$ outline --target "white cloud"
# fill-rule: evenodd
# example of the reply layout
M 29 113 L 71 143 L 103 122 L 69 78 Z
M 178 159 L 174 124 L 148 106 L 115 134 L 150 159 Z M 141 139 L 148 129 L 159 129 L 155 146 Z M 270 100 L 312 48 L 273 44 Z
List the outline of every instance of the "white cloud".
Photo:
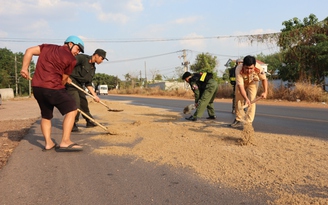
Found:
M 191 49 L 203 49 L 205 46 L 205 42 L 204 40 L 202 35 L 199 35 L 195 33 L 191 33 L 186 36 L 183 37 L 183 39 L 192 39 L 190 40 L 184 40 L 180 41 L 180 44 L 186 48 Z M 199 38 L 201 39 L 196 39 Z
M 49 36 L 51 33 L 51 29 L 46 20 L 41 19 L 41 20 L 36 21 L 27 25 L 22 28 L 24 32 L 29 32 L 29 35 L 34 37 L 36 36 L 45 38 Z
M 164 0 L 149 0 L 149 2 L 150 6 L 154 7 L 158 7 L 163 5 L 165 2 Z
M 139 12 L 144 10 L 144 8 L 141 0 L 129 0 L 131 1 L 127 2 L 127 9 L 132 12 Z
M 15 0 L 13 1 L 3 1 L 1 2 L 0 13 L 1 16 L 10 15 L 15 15 L 19 14 L 26 13 L 26 10 L 24 9 L 28 9 L 29 5 L 28 7 L 29 4 L 21 1 Z
M 8 33 L 4 31 L 1 31 L 0 29 L 0 38 L 8 37 Z
M 172 21 L 176 24 L 188 24 L 193 23 L 203 18 L 199 16 L 190 16 L 192 17 L 182 18 L 177 19 L 174 21 Z
M 112 21 L 114 22 L 123 23 L 123 24 L 128 22 L 129 18 L 129 17 L 121 13 L 110 13 L 100 12 L 98 15 L 98 19 L 102 21 Z
M 115 7 L 109 6 L 111 7 L 105 6 L 104 5 L 104 4 L 97 3 L 93 3 L 91 6 L 92 8 L 91 12 L 95 13 L 95 14 L 100 21 L 107 22 L 114 22 L 122 24 L 126 24 L 127 22 L 131 20 L 131 16 L 136 12 L 139 12 L 143 10 L 143 5 L 141 1 L 142 0 L 131 0 L 130 1 L 126 1 L 126 2 L 122 1 L 118 3 L 115 2 Z M 90 6 L 86 4 L 86 9 L 88 6 L 88 10 Z
M 63 3 L 59 0 L 38 0 L 38 5 L 42 7 L 53 7 L 61 3 Z

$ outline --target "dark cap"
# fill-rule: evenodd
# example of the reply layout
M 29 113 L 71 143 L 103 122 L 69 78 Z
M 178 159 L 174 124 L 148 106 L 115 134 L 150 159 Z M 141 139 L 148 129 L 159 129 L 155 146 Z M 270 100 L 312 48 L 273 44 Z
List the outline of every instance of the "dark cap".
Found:
M 192 75 L 191 73 L 187 71 L 187 72 L 184 73 L 182 77 L 182 80 L 184 80 L 188 77 Z
M 108 59 L 106 57 L 106 51 L 105 51 L 101 49 L 97 49 L 94 53 L 95 54 L 97 54 L 102 57 L 102 58 L 107 60 L 108 62 Z

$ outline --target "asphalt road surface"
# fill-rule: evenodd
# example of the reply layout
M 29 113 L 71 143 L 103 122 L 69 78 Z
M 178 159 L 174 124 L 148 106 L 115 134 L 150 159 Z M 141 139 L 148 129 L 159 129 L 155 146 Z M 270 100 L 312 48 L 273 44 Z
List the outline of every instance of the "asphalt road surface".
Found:
M 220 184 L 211 184 L 201 179 L 189 170 L 157 165 L 133 158 L 92 154 L 92 150 L 104 145 L 100 140 L 91 140 L 92 135 L 98 135 L 99 131 L 92 133 L 71 133 L 73 141 L 84 145 L 84 151 L 76 153 L 59 153 L 54 150 L 41 152 L 44 142 L 40 127 L 40 120 L 31 127 L 29 132 L 20 143 L 11 156 L 6 166 L 0 172 L 0 205 L 14 205 L 18 204 L 35 205 L 39 204 L 58 205 L 87 205 L 120 204 L 124 205 L 147 204 L 216 204 L 232 204 L 257 205 L 266 204 L 269 197 L 259 189 L 256 193 L 243 193 L 235 189 L 228 188 Z M 62 117 L 56 109 L 52 125 L 52 137 L 58 143 L 61 138 L 61 129 Z
M 256 116 L 253 125 L 253 126 L 256 131 L 267 133 L 285 134 L 299 136 L 308 136 L 328 140 L 328 108 L 315 108 L 301 107 L 281 106 L 263 105 L 257 104 Z M 191 100 L 147 98 L 115 95 L 110 95 L 108 96 L 101 96 L 103 99 L 119 101 L 128 101 L 132 104 L 137 105 L 141 105 L 153 107 L 159 107 L 182 113 L 183 108 L 194 101 Z M 231 112 L 231 103 L 215 102 L 214 105 L 216 112 L 217 120 L 227 123 L 232 123 L 234 119 L 234 116 Z M 204 116 L 205 118 L 207 114 L 205 110 Z

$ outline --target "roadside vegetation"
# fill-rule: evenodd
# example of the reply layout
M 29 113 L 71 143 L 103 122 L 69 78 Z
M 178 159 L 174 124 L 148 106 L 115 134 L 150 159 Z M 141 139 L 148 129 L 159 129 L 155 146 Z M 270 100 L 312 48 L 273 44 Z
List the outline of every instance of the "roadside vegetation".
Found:
M 328 103 L 328 93 L 323 90 L 322 88 L 314 85 L 297 83 L 291 88 L 287 88 L 283 86 L 279 88 L 274 88 L 271 83 L 269 83 L 268 94 L 268 99 L 272 99 L 290 101 L 322 102 Z M 193 92 L 189 89 L 162 90 L 158 87 L 152 88 L 141 88 L 137 88 L 117 89 L 110 90 L 109 94 L 137 95 L 150 96 L 163 96 L 172 97 L 193 98 Z M 216 97 L 219 98 L 232 98 L 232 86 L 229 84 L 219 84 L 219 90 Z M 258 93 L 262 92 L 260 88 Z

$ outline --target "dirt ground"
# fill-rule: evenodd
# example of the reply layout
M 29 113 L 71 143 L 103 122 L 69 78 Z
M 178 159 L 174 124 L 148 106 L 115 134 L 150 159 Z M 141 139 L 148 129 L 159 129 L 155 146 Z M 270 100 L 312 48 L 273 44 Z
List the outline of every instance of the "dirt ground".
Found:
M 8 100 L 2 100 L 2 104 L 0 106 L 0 169 L 5 166 L 8 159 L 11 154 L 22 138 L 28 131 L 30 127 L 40 116 L 40 112 L 37 104 L 35 99 L 29 98 L 18 98 L 20 99 Z
M 310 137 L 303 137 L 287 135 L 279 135 L 272 133 L 262 133 L 255 130 L 246 130 L 246 133 L 253 133 L 252 143 L 242 146 L 240 142 L 245 134 L 245 130 L 227 127 L 227 125 L 220 121 L 220 116 L 213 121 L 203 119 L 196 122 L 185 121 L 183 113 L 172 112 L 164 109 L 130 105 L 125 102 L 115 102 L 103 101 L 110 107 L 114 109 L 123 109 L 123 112 L 108 112 L 105 107 L 90 100 L 90 109 L 96 120 L 107 127 L 109 131 L 116 135 L 99 135 L 91 138 L 103 143 L 102 147 L 93 150 L 92 154 L 99 155 L 113 155 L 127 157 L 132 157 L 138 160 L 168 165 L 178 168 L 188 168 L 200 177 L 205 179 L 212 183 L 222 183 L 228 186 L 245 192 L 259 190 L 271 196 L 274 200 L 267 204 L 328 204 L 328 141 L 319 140 Z M 26 100 L 4 101 L 0 108 L 0 168 L 5 165 L 7 158 L 31 125 L 40 114 L 35 99 L 24 99 Z M 328 107 L 324 104 L 297 103 L 298 106 Z M 295 103 L 288 103 L 267 101 L 259 103 L 288 105 L 295 106 Z M 83 119 L 79 123 L 82 132 L 88 132 L 89 129 L 83 129 L 85 123 Z M 99 126 L 93 129 L 103 131 Z

